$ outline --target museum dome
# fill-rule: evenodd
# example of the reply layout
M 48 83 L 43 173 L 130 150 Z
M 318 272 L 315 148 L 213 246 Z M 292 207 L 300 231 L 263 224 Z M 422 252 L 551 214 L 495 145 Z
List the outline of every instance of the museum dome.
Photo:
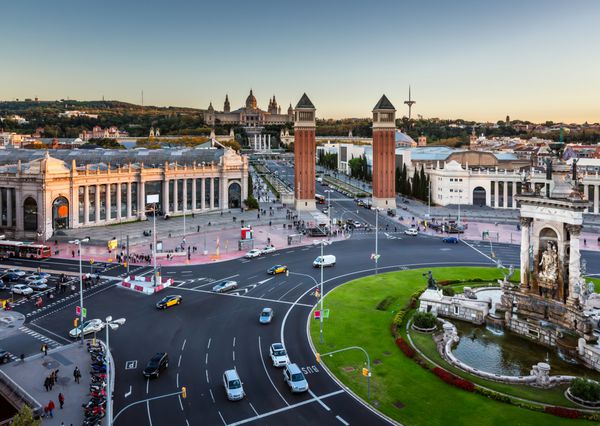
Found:
M 246 100 L 246 108 L 256 109 L 257 107 L 257 101 L 253 93 L 252 89 L 251 88 L 250 93 Z

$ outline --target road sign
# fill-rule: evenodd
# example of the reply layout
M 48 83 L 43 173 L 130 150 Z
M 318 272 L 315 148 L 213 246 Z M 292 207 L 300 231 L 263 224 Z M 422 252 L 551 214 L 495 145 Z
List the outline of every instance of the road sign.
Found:
M 80 306 L 76 306 L 76 307 L 75 311 L 77 316 L 80 316 L 81 314 L 81 308 Z
M 329 309 L 324 309 L 323 312 L 323 318 L 325 319 L 329 318 L 329 311 L 330 313 Z
M 83 308 L 82 310 L 83 316 L 83 318 L 86 318 L 87 316 L 87 308 Z
M 314 292 L 314 296 L 317 298 L 320 298 L 320 294 L 319 290 L 317 290 Z
M 369 377 L 370 376 L 370 372 L 368 368 L 363 368 L 362 371 L 362 375 L 366 377 Z
M 315 312 L 314 310 L 314 319 L 320 319 L 321 317 L 321 312 L 320 310 L 316 310 Z
M 371 256 L 372 261 L 373 260 L 377 260 L 379 259 L 381 255 L 380 254 L 376 254 L 374 252 Z

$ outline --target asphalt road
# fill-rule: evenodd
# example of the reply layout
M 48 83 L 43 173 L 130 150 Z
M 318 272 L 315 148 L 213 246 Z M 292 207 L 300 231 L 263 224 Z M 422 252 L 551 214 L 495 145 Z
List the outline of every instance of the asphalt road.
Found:
M 154 296 L 147 296 L 114 287 L 118 275 L 125 271 L 120 267 L 105 271 L 102 283 L 84 291 L 89 318 L 126 317 L 126 325 L 111 333 L 110 340 L 118 376 L 114 393 L 116 425 L 232 425 L 237 424 L 286 425 L 367 425 L 388 424 L 385 420 L 362 405 L 337 385 L 318 365 L 308 344 L 306 329 L 308 316 L 317 299 L 312 294 L 320 277 L 320 270 L 312 268 L 312 260 L 321 253 L 319 245 L 300 248 L 281 248 L 277 252 L 251 260 L 241 259 L 211 264 L 163 268 L 163 275 L 174 278 L 177 285 Z M 381 213 L 380 219 L 378 271 L 383 272 L 413 268 L 458 265 L 493 265 L 488 245 L 477 243 L 443 244 L 439 238 L 425 235 L 406 236 L 398 222 Z M 374 273 L 375 232 L 356 231 L 350 238 L 325 247 L 325 253 L 337 255 L 337 265 L 324 270 L 325 293 L 348 280 Z M 38 312 L 28 303 L 15 308 L 28 315 L 26 327 L 59 344 L 68 343 L 67 332 L 72 326 L 78 295 L 60 294 L 52 306 Z M 268 355 L 269 345 L 275 342 L 284 342 L 292 361 L 302 368 L 310 385 L 310 393 L 292 395 L 283 380 L 282 370 L 271 365 Z M 332 194 L 332 217 L 350 218 L 375 225 L 375 212 L 360 208 L 337 192 Z M 237 402 L 227 402 L 222 383 L 222 372 L 235 367 L 243 382 L 247 397 Z M 157 351 L 169 352 L 169 367 L 156 379 L 146 380 L 141 372 L 149 358 Z M 519 247 L 511 245 L 493 245 L 494 254 L 505 264 L 519 264 Z M 210 290 L 214 282 L 226 278 L 238 281 L 239 289 L 228 294 L 214 294 Z M 11 344 L 28 353 L 39 352 L 39 338 L 27 335 L 27 339 L 16 344 L 7 339 L 0 341 L 0 345 Z M 159 299 L 170 294 L 183 295 L 183 304 L 160 312 L 153 306 Z M 78 270 L 78 262 L 50 259 L 40 263 L 46 268 L 74 272 Z M 600 273 L 600 254 L 583 251 L 590 275 Z M 263 306 L 275 309 L 275 320 L 269 325 L 258 324 L 258 316 Z M 288 265 L 290 275 L 269 276 L 265 269 L 276 264 Z M 39 266 L 37 261 L 19 261 L 20 266 Z M 187 398 L 183 399 L 177 394 L 184 385 L 187 389 Z M 138 269 L 138 274 L 152 273 L 149 267 Z M 324 335 L 327 341 L 328 331 L 325 322 Z

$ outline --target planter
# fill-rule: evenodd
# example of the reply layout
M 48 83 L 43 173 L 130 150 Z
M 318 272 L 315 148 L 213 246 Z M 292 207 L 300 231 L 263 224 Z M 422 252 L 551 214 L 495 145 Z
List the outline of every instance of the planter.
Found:
M 600 407 L 600 401 L 587 401 L 577 397 L 571 394 L 570 390 L 570 386 L 565 392 L 565 397 L 572 402 L 578 405 L 586 408 L 599 409 Z
M 422 328 L 415 325 L 414 322 L 411 324 L 411 328 L 416 331 L 418 332 L 425 333 L 433 333 L 437 328 L 437 326 L 436 326 L 429 328 Z

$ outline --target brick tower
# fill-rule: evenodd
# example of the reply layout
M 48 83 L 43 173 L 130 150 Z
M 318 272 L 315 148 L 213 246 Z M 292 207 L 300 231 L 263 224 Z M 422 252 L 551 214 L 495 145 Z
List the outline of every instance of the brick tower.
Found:
M 303 94 L 294 111 L 294 127 L 295 181 L 294 191 L 295 193 L 295 210 L 316 210 L 315 197 L 315 175 L 316 153 L 315 131 L 316 127 L 315 114 L 316 109 L 306 94 Z
M 373 206 L 381 208 L 396 208 L 395 175 L 395 114 L 396 110 L 384 94 L 373 109 L 373 169 L 372 176 L 373 198 Z

